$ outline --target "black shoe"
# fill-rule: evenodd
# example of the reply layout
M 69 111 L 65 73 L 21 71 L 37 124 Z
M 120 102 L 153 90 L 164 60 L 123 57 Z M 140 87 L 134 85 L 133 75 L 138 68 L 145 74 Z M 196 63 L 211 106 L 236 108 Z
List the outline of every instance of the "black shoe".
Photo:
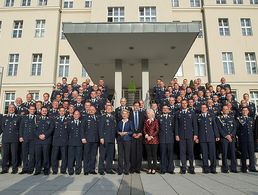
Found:
M 135 170 L 135 173 L 140 174 L 141 172 L 137 170 L 136 172 Z
M 213 174 L 217 174 L 216 170 L 214 170 L 210 172 Z
M 175 174 L 175 172 L 174 171 L 170 171 L 167 173 L 171 174 Z
M 67 172 L 66 171 L 62 171 L 61 174 L 67 174 Z
M 104 171 L 102 171 L 98 173 L 101 175 L 105 175 Z
M 115 172 L 111 170 L 112 171 L 108 171 L 105 173 L 110 174 L 115 174 Z
M 89 172 L 84 172 L 84 175 L 89 175 Z
M 189 173 L 191 174 L 195 174 L 195 171 L 194 170 L 190 170 Z
M 122 175 L 122 173 L 120 172 L 118 172 L 118 175 Z
M 54 172 L 51 174 L 56 175 L 57 175 L 57 172 Z
M 70 177 L 71 176 L 75 174 L 72 172 L 69 173 Z
M 4 174 L 8 173 L 8 171 L 4 171 L 4 170 L 0 172 L 0 174 Z
M 127 172 L 123 173 L 126 175 L 129 175 L 129 173 Z
M 186 174 L 186 170 L 181 170 L 180 173 L 182 174 Z
M 250 169 L 249 172 L 258 172 L 258 170 L 254 169 Z
M 230 172 L 227 170 L 222 170 L 222 173 L 224 173 L 228 174 Z
M 160 174 L 163 174 L 161 175 L 165 174 L 165 171 L 161 171 Z
M 74 173 L 77 175 L 78 175 L 82 174 L 79 172 Z
M 11 174 L 17 174 L 18 171 L 12 171 Z
M 44 175 L 48 176 L 49 174 L 49 172 L 44 172 Z
M 232 173 L 238 173 L 238 171 L 236 170 L 231 170 Z
M 243 173 L 247 173 L 247 170 L 246 169 L 242 169 L 241 172 Z
M 35 172 L 34 174 L 35 176 L 40 174 L 40 172 Z
M 31 174 L 29 175 L 33 174 L 34 171 L 28 171 L 27 174 Z
M 22 171 L 19 173 L 20 175 L 28 173 L 27 171 Z
M 97 173 L 95 171 L 91 171 L 90 174 L 96 175 Z
M 204 174 L 208 174 L 210 172 L 208 170 L 204 170 L 203 172 Z

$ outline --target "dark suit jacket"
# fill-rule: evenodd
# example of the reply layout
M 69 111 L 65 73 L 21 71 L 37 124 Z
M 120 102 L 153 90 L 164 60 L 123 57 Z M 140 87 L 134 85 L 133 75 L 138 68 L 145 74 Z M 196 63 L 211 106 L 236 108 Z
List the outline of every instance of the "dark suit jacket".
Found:
M 135 115 L 133 110 L 131 115 L 130 113 L 130 115 L 129 120 L 133 122 L 135 128 L 133 132 L 134 133 L 143 133 L 144 124 L 145 120 L 145 116 L 143 112 L 138 111 L 138 129 L 136 129 L 136 126 L 134 118 Z

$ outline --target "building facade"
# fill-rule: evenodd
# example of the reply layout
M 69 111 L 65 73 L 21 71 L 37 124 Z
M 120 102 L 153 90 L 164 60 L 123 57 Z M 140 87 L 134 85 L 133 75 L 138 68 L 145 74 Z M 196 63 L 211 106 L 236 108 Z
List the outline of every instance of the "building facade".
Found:
M 4 112 L 5 106 L 19 97 L 25 98 L 26 93 L 32 93 L 35 99 L 40 99 L 45 91 L 51 93 L 55 84 L 64 76 L 70 80 L 76 76 L 81 83 L 88 77 L 87 73 L 62 32 L 63 23 L 116 22 L 198 22 L 200 26 L 200 33 L 189 51 L 176 75 L 180 82 L 185 78 L 190 79 L 201 78 L 203 83 L 209 82 L 215 86 L 219 83 L 221 76 L 226 77 L 239 101 L 244 93 L 250 93 L 251 100 L 258 104 L 258 74 L 257 70 L 258 40 L 258 0 L 164 0 L 160 1 L 154 0 L 53 0 L 0 0 L 0 64 L 3 68 L 0 105 L 0 111 Z M 164 81 L 169 81 L 174 75 L 169 76 L 159 75 Z M 150 86 L 155 84 L 150 82 Z

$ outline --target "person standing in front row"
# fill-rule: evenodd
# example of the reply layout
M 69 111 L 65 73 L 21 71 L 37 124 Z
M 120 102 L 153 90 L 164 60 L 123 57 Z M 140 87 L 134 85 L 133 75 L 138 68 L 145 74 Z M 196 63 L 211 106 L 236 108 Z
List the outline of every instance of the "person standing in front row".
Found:
M 148 174 L 155 174 L 157 169 L 157 152 L 159 141 L 158 134 L 159 136 L 159 126 L 158 121 L 155 117 L 154 111 L 152 109 L 148 109 L 150 110 L 147 110 L 147 118 L 149 118 L 145 121 L 144 128 L 143 133 L 144 131 L 145 145 L 147 153 L 148 169 Z
M 132 121 L 129 120 L 129 111 L 127 110 L 122 110 L 121 114 L 122 116 L 122 120 L 119 121 L 117 125 L 117 130 L 118 138 L 117 136 L 118 150 L 118 175 L 120 175 L 123 173 L 126 175 L 128 175 L 130 170 L 130 154 L 131 144 L 132 134 L 134 130 L 134 127 Z
M 193 148 L 194 141 L 196 141 L 198 137 L 197 134 L 198 134 L 197 123 L 196 115 L 194 111 L 191 111 L 187 109 L 188 104 L 187 100 L 182 100 L 181 105 L 182 110 L 178 112 L 176 116 L 175 133 L 176 137 L 176 141 L 179 141 L 180 157 L 180 158 L 182 165 L 181 170 L 181 174 L 185 174 L 186 172 L 186 154 L 188 154 L 188 158 L 190 163 L 189 172 L 191 174 L 195 174 L 193 163 L 194 159 L 194 155 Z
M 114 153 L 114 148 L 116 133 L 116 121 L 114 116 L 112 113 L 112 105 L 106 105 L 106 109 L 105 113 L 101 116 L 99 124 L 99 137 L 100 141 L 99 152 L 99 162 L 98 171 L 100 175 L 105 175 L 104 170 L 108 174 L 114 174 L 113 170 L 112 169 L 112 164 Z

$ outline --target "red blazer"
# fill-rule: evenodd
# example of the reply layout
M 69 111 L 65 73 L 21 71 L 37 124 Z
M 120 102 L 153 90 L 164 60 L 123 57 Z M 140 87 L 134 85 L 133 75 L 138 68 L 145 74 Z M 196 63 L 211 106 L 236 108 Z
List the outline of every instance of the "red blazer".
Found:
M 144 134 L 145 144 L 159 144 L 159 136 L 158 138 L 159 130 L 159 124 L 157 119 L 154 119 L 154 121 L 149 122 L 147 119 L 144 124 L 144 128 L 143 132 Z M 154 136 L 152 137 L 155 138 L 149 141 L 145 138 L 146 133 L 147 134 L 150 136 Z

